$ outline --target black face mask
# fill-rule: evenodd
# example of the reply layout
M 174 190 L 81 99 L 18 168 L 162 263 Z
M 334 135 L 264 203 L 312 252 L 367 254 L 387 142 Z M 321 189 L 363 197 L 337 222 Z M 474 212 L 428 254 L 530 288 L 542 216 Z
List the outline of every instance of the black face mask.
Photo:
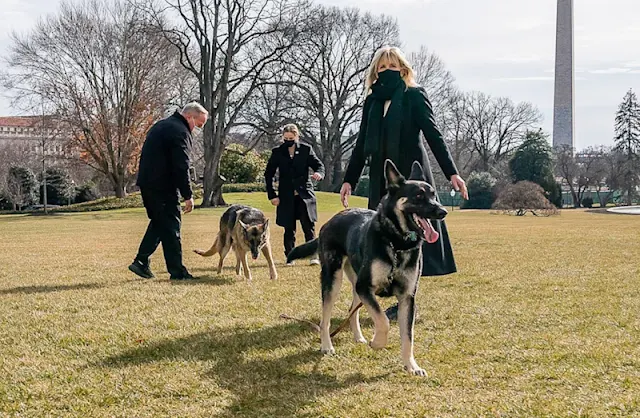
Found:
M 374 98 L 385 101 L 390 100 L 397 89 L 404 84 L 401 75 L 400 71 L 390 70 L 386 70 L 379 73 L 376 82 L 371 87 Z
M 295 146 L 296 142 L 295 140 L 284 140 L 287 145 L 288 148 L 290 148 L 294 146 Z
M 395 88 L 402 79 L 400 71 L 388 69 L 379 73 L 378 74 L 378 78 L 377 82 L 382 86 L 388 88 Z

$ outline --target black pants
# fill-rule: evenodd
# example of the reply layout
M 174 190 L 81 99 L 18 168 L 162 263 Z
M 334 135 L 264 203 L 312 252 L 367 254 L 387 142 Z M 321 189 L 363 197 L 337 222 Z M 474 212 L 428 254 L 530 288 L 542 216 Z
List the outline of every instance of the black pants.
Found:
M 301 225 L 305 236 L 305 241 L 312 241 L 315 237 L 315 223 L 310 220 L 306 206 L 303 199 L 298 194 L 294 198 L 294 219 L 292 227 L 285 228 L 284 241 L 285 255 L 288 255 L 291 250 L 295 247 L 296 224 L 296 220 L 300 220 Z
M 177 191 L 173 193 L 153 190 L 141 189 L 143 203 L 150 221 L 148 227 L 140 245 L 136 259 L 145 265 L 149 264 L 150 257 L 161 242 L 168 272 L 173 277 L 182 277 L 187 271 L 182 262 L 182 254 L 180 230 L 181 226 L 181 210 Z

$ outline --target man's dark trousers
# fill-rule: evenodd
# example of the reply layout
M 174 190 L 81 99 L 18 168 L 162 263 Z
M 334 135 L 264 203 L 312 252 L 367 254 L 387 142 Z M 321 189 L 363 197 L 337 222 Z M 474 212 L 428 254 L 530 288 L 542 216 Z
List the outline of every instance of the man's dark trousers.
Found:
M 296 224 L 296 220 L 300 220 L 301 225 L 303 230 L 306 242 L 313 240 L 315 237 L 315 223 L 310 221 L 308 211 L 303 199 L 297 194 L 294 199 L 294 211 L 295 215 L 293 225 L 292 227 L 285 228 L 284 239 L 285 255 L 288 255 L 295 246 Z
M 150 221 L 146 232 L 140 245 L 136 259 L 145 265 L 149 265 L 149 258 L 155 251 L 161 242 L 167 269 L 171 277 L 182 277 L 187 271 L 182 262 L 182 254 L 180 230 L 181 226 L 181 209 L 177 192 L 168 192 L 141 188 L 141 192 L 143 203 Z

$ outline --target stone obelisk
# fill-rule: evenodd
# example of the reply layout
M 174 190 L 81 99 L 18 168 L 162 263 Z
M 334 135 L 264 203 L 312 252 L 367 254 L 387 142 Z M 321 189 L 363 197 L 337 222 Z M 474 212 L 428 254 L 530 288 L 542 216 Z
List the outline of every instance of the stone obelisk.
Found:
M 574 147 L 574 64 L 573 7 L 573 0 L 557 0 L 556 44 L 555 69 L 554 109 L 553 128 L 553 146 L 567 146 Z

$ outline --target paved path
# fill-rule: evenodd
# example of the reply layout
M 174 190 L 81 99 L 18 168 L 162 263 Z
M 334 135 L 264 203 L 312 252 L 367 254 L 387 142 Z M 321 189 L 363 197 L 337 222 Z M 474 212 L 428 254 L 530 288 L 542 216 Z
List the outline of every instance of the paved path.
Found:
M 625 214 L 640 215 L 640 206 L 622 206 L 618 207 L 613 207 L 606 210 L 609 212 L 620 214 Z

